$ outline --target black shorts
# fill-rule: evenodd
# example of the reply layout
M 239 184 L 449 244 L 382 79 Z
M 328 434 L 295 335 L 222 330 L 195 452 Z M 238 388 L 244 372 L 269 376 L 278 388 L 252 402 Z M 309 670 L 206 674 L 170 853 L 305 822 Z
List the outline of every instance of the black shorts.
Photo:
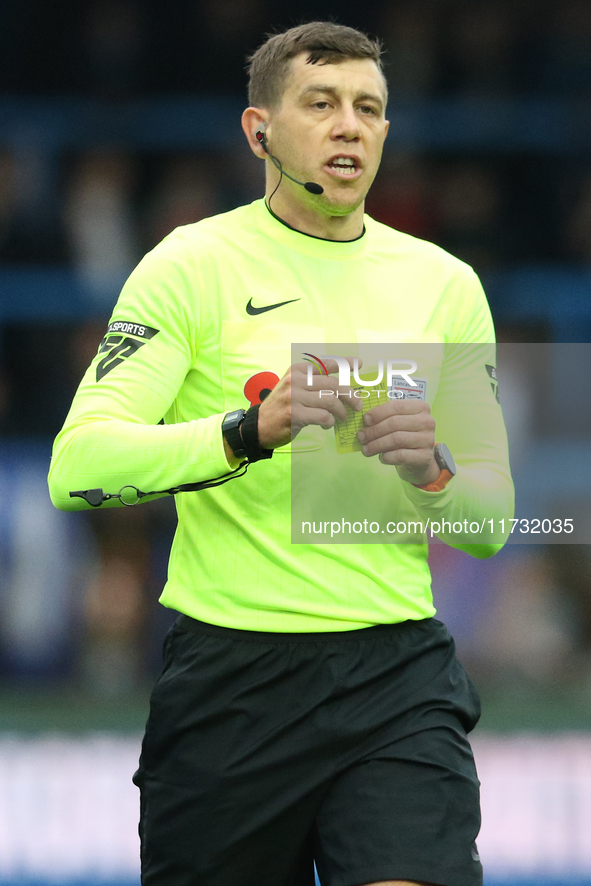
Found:
M 455 654 L 454 644 L 444 625 L 433 618 L 334 634 L 268 634 L 219 628 L 181 616 L 165 638 L 163 671 L 154 690 L 140 764 L 134 780 L 141 790 L 142 883 L 146 886 L 314 886 L 313 860 L 323 886 L 354 886 L 392 878 L 452 886 L 482 886 L 482 872 L 475 842 L 480 827 L 479 784 L 467 735 L 479 719 L 479 698 Z

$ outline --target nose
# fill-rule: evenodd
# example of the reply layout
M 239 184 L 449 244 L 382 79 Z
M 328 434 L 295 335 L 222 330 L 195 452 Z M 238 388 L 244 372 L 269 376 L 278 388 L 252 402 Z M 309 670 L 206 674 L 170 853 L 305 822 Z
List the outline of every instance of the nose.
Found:
M 347 141 L 354 141 L 360 138 L 360 132 L 359 121 L 355 109 L 353 105 L 344 103 L 340 108 L 333 127 L 332 137 L 335 139 L 341 139 Z

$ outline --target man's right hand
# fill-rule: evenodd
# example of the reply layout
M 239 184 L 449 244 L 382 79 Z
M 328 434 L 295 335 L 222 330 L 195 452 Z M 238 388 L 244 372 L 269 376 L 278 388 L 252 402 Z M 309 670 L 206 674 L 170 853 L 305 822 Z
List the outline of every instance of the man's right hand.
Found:
M 325 429 L 333 428 L 336 421 L 346 420 L 348 408 L 359 412 L 362 408 L 362 400 L 354 397 L 350 386 L 339 386 L 337 377 L 321 375 L 315 367 L 311 386 L 307 384 L 310 363 L 293 364 L 268 396 L 260 405 L 258 417 L 258 431 L 261 448 L 272 449 L 288 444 L 306 425 L 318 425 Z M 338 372 L 338 366 L 335 360 L 327 359 L 325 365 L 329 373 Z M 348 358 L 351 366 L 354 362 Z

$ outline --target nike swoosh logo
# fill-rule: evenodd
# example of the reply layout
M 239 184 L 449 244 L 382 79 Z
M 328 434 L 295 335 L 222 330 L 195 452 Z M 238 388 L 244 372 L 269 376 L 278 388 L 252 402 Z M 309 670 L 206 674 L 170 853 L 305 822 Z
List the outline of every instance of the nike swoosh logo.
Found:
M 252 297 L 247 304 L 246 308 L 246 312 L 250 315 L 256 315 L 278 308 L 287 304 L 301 300 L 302 299 L 294 299 L 271 305 L 257 308 L 252 305 Z

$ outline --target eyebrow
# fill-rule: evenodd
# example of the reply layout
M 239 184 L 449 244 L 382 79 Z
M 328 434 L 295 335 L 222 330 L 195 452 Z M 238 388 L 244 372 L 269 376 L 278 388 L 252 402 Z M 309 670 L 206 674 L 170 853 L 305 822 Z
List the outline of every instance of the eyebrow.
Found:
M 309 86 L 302 92 L 301 97 L 303 98 L 310 94 L 319 92 L 324 93 L 328 93 L 338 98 L 338 90 L 332 86 L 314 85 L 313 86 Z M 359 94 L 355 97 L 355 101 L 372 101 L 378 104 L 382 111 L 384 107 L 384 100 L 378 95 L 366 92 Z

